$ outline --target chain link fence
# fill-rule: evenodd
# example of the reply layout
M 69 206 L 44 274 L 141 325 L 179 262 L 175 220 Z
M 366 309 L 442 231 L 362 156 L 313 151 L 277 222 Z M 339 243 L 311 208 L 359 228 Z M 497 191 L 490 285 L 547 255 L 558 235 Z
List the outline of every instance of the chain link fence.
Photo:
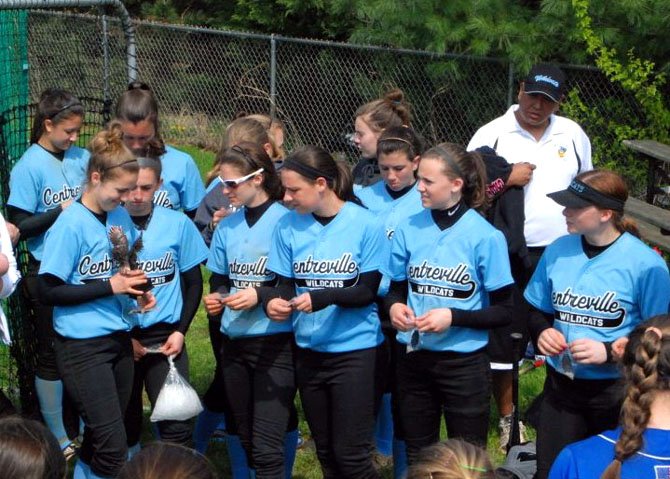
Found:
M 413 127 L 430 142 L 448 141 L 466 144 L 478 127 L 500 115 L 515 101 L 520 73 L 504 60 L 352 45 L 144 22 L 135 22 L 138 79 L 151 85 L 160 103 L 162 135 L 170 142 L 217 149 L 225 127 L 239 111 L 269 114 L 285 122 L 287 150 L 302 144 L 318 144 L 354 162 L 357 155 L 352 143 L 353 113 L 361 104 L 379 97 L 390 88 L 401 87 L 413 108 Z M 0 75 L 12 67 L 27 76 L 26 91 L 3 80 L 4 100 L 0 101 L 0 190 L 6 202 L 9 171 L 26 148 L 33 107 L 41 91 L 53 85 L 69 89 L 83 100 L 87 112 L 80 145 L 85 145 L 92 135 L 112 116 L 114 101 L 127 85 L 127 62 L 124 36 L 119 20 L 109 16 L 27 10 L 0 17 L 0 39 L 9 50 L 10 57 L 0 56 Z M 602 73 L 593 67 L 564 65 L 571 89 L 578 95 L 579 103 L 570 98 L 563 110 L 580 122 L 592 140 L 596 165 L 615 165 L 632 181 L 635 192 L 644 190 L 644 167 L 636 163 L 633 154 L 616 144 L 613 128 L 617 119 L 625 118 L 637 125 L 643 125 L 643 116 L 632 96 L 607 80 Z M 32 357 L 30 324 L 13 298 L 11 320 L 16 340 L 12 356 L 26 363 L 18 373 L 5 353 L 0 350 L 0 386 L 21 384 L 23 405 L 31 401 Z M 20 22 L 26 22 L 27 40 L 21 36 Z

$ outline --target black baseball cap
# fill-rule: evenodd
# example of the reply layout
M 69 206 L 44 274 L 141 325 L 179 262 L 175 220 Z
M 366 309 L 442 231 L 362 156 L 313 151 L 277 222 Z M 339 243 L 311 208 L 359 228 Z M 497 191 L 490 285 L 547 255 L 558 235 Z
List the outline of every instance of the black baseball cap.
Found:
M 542 94 L 558 104 L 563 95 L 565 84 L 565 75 L 562 70 L 555 66 L 548 64 L 538 64 L 533 67 L 528 75 L 525 79 L 523 89 L 525 93 L 534 94 Z
M 579 180 L 573 180 L 567 189 L 547 194 L 553 200 L 560 205 L 569 208 L 573 208 L 577 209 L 592 206 L 623 212 L 625 202 L 619 199 L 600 192 Z

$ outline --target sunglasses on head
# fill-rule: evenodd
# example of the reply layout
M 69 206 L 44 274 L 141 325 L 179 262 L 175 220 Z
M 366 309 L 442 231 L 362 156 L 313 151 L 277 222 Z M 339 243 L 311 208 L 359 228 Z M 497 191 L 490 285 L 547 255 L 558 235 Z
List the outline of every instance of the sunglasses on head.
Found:
M 231 189 L 236 189 L 239 185 L 248 181 L 257 175 L 263 172 L 264 170 L 263 168 L 259 168 L 259 169 L 245 176 L 235 179 L 224 179 L 219 176 L 219 178 L 223 186 Z

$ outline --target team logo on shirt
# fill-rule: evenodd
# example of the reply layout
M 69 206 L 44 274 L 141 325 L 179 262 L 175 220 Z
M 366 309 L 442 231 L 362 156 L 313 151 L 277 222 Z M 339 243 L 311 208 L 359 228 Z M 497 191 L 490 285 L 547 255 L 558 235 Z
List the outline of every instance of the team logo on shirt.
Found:
M 559 146 L 558 153 L 559 157 L 562 158 L 564 157 L 567 151 L 567 150 L 565 147 L 561 146 L 560 148 Z
M 655 475 L 655 479 L 670 479 L 670 466 L 664 465 L 655 465 L 654 468 Z
M 175 275 L 174 257 L 172 251 L 168 251 L 161 258 L 153 259 L 139 260 L 138 263 L 137 268 L 145 272 L 149 276 L 148 278 L 151 285 L 156 286 L 169 283 L 174 279 Z
M 475 291 L 476 287 L 475 283 L 471 275 L 468 271 L 468 267 L 465 263 L 461 263 L 454 267 L 444 267 L 431 265 L 426 261 L 416 266 L 409 266 L 408 271 L 408 278 L 411 289 L 414 294 L 464 300 L 472 297 Z
M 105 254 L 100 261 L 94 261 L 90 255 L 86 255 L 81 258 L 77 267 L 78 274 L 83 277 L 89 277 L 86 279 L 82 279 L 82 282 L 91 281 L 97 279 L 101 279 L 101 277 L 108 277 L 112 269 L 112 261 L 108 254 Z
M 395 230 L 394 228 L 390 228 L 390 227 L 385 230 L 385 234 L 388 240 L 391 240 L 394 234 Z
M 329 288 L 345 288 L 355 286 L 359 278 L 359 269 L 358 265 L 352 258 L 351 253 L 345 253 L 337 259 L 325 259 L 315 260 L 311 255 L 301 261 L 297 261 L 293 263 L 293 270 L 296 277 L 296 286 L 301 287 L 314 289 Z
M 273 286 L 276 282 L 276 275 L 267 268 L 268 256 L 261 256 L 254 262 L 241 262 L 236 259 L 229 264 L 229 275 L 231 279 L 231 285 L 237 289 L 244 289 L 250 287 Z
M 60 190 L 55 190 L 49 187 L 45 188 L 42 193 L 42 202 L 47 208 L 49 207 L 56 206 L 70 199 L 78 197 L 82 188 L 81 186 L 71 187 L 67 185 L 63 185 Z
M 621 325 L 625 317 L 625 310 L 616 299 L 616 293 L 612 291 L 608 291 L 601 295 L 597 296 L 591 296 L 573 293 L 571 288 L 567 287 L 564 292 L 556 292 L 552 293 L 552 301 L 555 311 L 555 319 L 562 322 L 577 325 L 601 328 L 614 328 Z
M 154 195 L 153 202 L 156 205 L 171 209 L 174 209 L 173 205 L 169 197 L 168 191 L 164 190 L 157 190 Z

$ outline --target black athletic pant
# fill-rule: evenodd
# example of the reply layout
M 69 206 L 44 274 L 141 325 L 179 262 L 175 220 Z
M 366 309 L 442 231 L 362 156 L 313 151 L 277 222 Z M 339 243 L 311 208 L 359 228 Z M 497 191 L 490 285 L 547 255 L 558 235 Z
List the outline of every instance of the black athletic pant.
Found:
M 116 477 L 126 460 L 127 452 L 126 435 L 124 425 L 124 414 L 131 394 L 133 375 L 133 359 L 130 335 L 126 332 L 118 332 L 110 335 L 87 339 L 71 339 L 57 336 L 55 342 L 56 359 L 64 385 L 85 423 L 84 436 L 79 458 L 89 465 L 95 474 L 106 477 Z
M 149 353 L 134 363 L 134 374 L 133 387 L 128 407 L 125 416 L 125 425 L 128 445 L 133 446 L 140 442 L 143 416 L 142 393 L 145 387 L 148 398 L 153 408 L 169 371 L 168 357 L 159 353 Z M 192 436 L 191 421 L 166 421 L 156 422 L 162 441 L 184 445 L 188 445 Z M 147 329 L 133 332 L 133 337 L 146 347 L 159 346 L 165 342 L 174 327 L 165 323 L 160 323 Z M 189 363 L 185 343 L 182 352 L 173 359 L 176 368 L 181 376 L 187 381 L 189 380 Z
M 544 389 L 544 396 L 540 409 L 539 427 L 537 433 L 537 470 L 536 479 L 545 479 L 556 457 L 566 445 L 616 427 L 623 398 L 623 384 L 621 380 L 609 379 L 600 380 L 570 379 L 548 366 Z
M 223 381 L 223 376 L 221 366 L 221 355 L 223 340 L 223 335 L 221 331 L 221 323 L 220 316 L 215 319 L 208 316 L 208 326 L 210 341 L 214 355 L 215 365 L 215 370 L 213 378 L 208 389 L 203 396 L 202 400 L 204 407 L 210 411 L 217 413 L 224 413 L 225 408 L 224 393 L 225 389 Z
M 56 381 L 61 379 L 57 366 L 54 345 L 56 335 L 53 325 L 53 307 L 44 305 L 40 301 L 39 281 L 37 276 L 40 263 L 31 258 L 29 262 L 27 275 L 22 279 L 22 293 L 33 315 L 35 329 L 37 362 L 35 373 L 38 378 L 48 381 Z M 63 422 L 69 439 L 75 439 L 79 433 L 79 418 L 74 404 L 65 390 L 62 401 L 63 413 Z
M 255 470 L 257 479 L 283 479 L 285 475 L 284 462 L 284 442 L 287 429 L 293 430 L 297 428 L 297 415 L 294 404 L 296 385 L 294 361 L 295 342 L 292 333 L 283 333 L 274 335 L 234 339 L 223 336 L 221 364 L 226 395 L 226 416 L 228 432 L 239 435 L 250 463 Z
M 383 344 L 378 347 L 348 352 L 336 353 L 317 352 L 309 349 L 298 348 L 296 354 L 296 366 L 298 386 L 305 415 L 315 442 L 317 454 L 322 468 L 324 479 L 366 479 L 379 477 L 372 463 L 374 425 L 377 407 L 384 385 L 380 372 L 388 360 Z
M 490 373 L 488 358 L 484 349 L 470 353 L 442 352 L 419 350 L 407 354 L 405 344 L 396 343 L 397 353 L 397 393 L 401 423 L 410 465 L 416 461 L 419 451 L 424 447 L 439 441 L 441 416 L 444 415 L 449 438 L 461 438 L 484 447 L 486 446 L 489 419 Z

